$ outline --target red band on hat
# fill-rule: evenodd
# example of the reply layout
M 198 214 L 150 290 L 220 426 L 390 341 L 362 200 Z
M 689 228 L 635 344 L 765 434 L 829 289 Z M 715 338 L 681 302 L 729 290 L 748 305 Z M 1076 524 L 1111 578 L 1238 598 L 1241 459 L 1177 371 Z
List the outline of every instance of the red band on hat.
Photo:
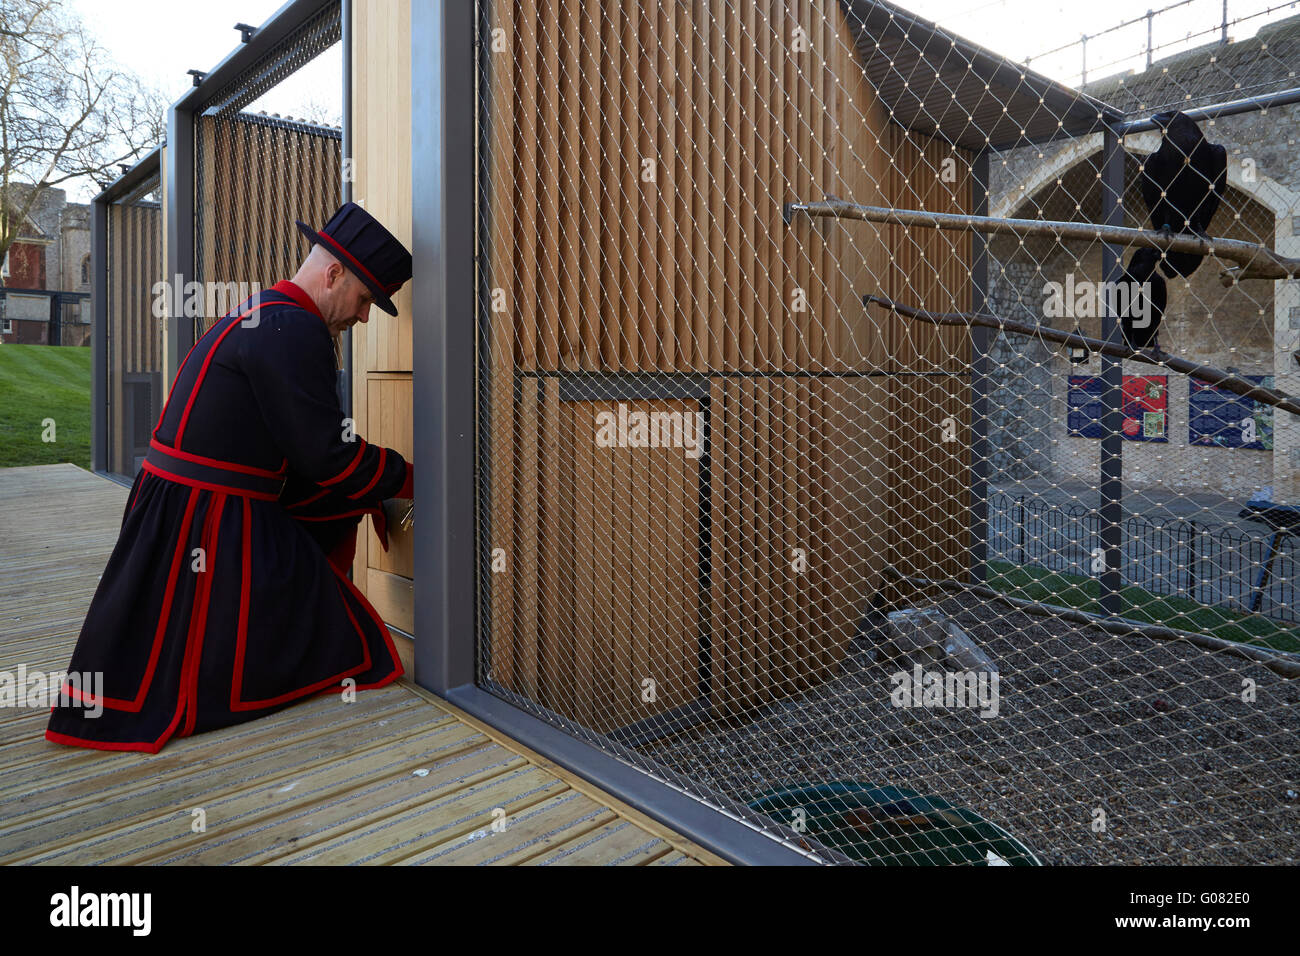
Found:
M 389 296 L 400 288 L 401 282 L 391 285 L 386 285 L 378 281 L 369 270 L 346 249 L 327 233 L 321 231 L 318 236 L 324 239 L 351 262 L 367 278 L 376 286 L 384 290 Z

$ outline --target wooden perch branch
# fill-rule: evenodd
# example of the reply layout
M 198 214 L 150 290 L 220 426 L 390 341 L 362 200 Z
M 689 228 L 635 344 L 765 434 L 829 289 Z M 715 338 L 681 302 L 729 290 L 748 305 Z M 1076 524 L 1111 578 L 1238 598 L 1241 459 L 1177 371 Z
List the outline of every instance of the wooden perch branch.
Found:
M 1240 395 L 1300 416 L 1300 399 L 1278 390 L 1262 386 L 1212 366 L 1199 365 L 1154 348 L 1135 350 L 1125 344 L 1111 343 L 1077 334 L 1001 318 L 985 313 L 935 313 L 909 307 L 890 299 L 868 294 L 863 297 L 864 305 L 875 304 L 909 318 L 945 326 L 980 326 L 1037 338 L 1069 346 L 1085 347 L 1094 352 L 1164 366 L 1174 371 L 1194 377 Z
M 1019 237 L 1040 236 L 1087 241 L 1095 240 L 1125 246 L 1151 247 L 1168 251 L 1200 254 L 1230 261 L 1237 264 L 1219 274 L 1222 285 L 1229 286 L 1242 279 L 1290 279 L 1300 275 L 1300 260 L 1284 257 L 1258 243 L 1220 238 L 1203 239 L 1199 237 L 1124 227 L 1077 222 L 999 218 L 972 215 L 939 213 L 861 205 L 829 197 L 825 201 L 786 204 L 783 216 L 788 224 L 794 212 L 804 212 L 811 216 L 852 219 L 909 226 L 1015 235 Z

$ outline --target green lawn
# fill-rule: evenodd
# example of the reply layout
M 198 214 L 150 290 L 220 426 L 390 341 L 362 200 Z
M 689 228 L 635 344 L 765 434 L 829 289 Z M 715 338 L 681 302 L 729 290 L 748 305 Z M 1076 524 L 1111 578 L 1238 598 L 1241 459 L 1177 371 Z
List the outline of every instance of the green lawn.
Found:
M 0 467 L 8 467 L 69 462 L 89 470 L 91 429 L 90 406 L 91 352 L 90 348 L 0 344 Z M 44 419 L 53 419 L 54 442 L 43 441 Z
M 1159 595 L 1131 585 L 1121 592 L 1121 615 L 1133 620 L 1211 635 L 1227 640 L 1260 645 L 1286 651 L 1300 651 L 1300 637 L 1297 630 L 1259 615 L 1238 613 L 1222 608 L 1205 606 L 1184 598 Z M 1051 572 L 1044 569 L 996 561 L 989 563 L 988 586 L 1012 597 L 1099 613 L 1099 581 L 1088 577 Z

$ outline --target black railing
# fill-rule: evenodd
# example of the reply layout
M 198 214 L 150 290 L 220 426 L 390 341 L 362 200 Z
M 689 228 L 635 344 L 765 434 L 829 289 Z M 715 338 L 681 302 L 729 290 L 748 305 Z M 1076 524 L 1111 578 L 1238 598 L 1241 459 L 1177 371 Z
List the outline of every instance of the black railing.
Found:
M 1185 519 L 1154 519 L 1131 515 L 1123 522 L 1121 575 L 1124 583 L 1156 594 L 1184 598 L 1205 606 L 1220 607 L 1241 613 L 1256 612 L 1278 621 L 1300 622 L 1296 599 L 1300 584 L 1300 542 L 1292 535 L 1205 524 Z M 1097 578 L 1102 545 L 1100 518 L 1096 511 L 1077 505 L 1058 505 L 997 492 L 988 499 L 988 559 L 1088 578 Z

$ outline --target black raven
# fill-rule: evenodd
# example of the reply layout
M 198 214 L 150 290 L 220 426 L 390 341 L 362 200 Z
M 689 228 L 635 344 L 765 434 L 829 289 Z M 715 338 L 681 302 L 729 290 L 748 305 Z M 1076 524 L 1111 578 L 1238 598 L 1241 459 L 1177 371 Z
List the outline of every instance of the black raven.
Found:
M 1153 229 L 1205 237 L 1222 198 L 1226 182 L 1227 156 L 1225 147 L 1207 141 L 1198 126 L 1182 112 L 1154 114 L 1153 119 L 1162 131 L 1161 146 L 1144 162 L 1140 183 L 1142 195 L 1149 210 Z M 1168 252 L 1162 268 L 1166 276 L 1192 276 L 1204 257 L 1198 254 Z
M 1154 343 L 1167 303 L 1167 285 L 1155 266 L 1160 260 L 1160 250 L 1152 248 L 1141 248 L 1131 258 L 1122 280 L 1131 290 L 1126 297 L 1117 297 L 1117 313 L 1125 340 L 1134 349 L 1145 348 Z

